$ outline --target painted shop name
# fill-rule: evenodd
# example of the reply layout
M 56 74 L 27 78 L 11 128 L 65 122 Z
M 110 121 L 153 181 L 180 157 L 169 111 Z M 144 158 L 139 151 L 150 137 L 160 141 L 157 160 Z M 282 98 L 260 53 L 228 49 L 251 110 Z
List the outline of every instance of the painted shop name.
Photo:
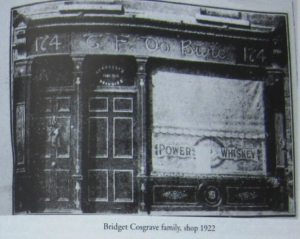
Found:
M 78 33 L 76 34 L 71 34 L 71 38 L 66 35 L 68 34 L 46 34 L 35 38 L 34 45 L 32 48 L 33 54 L 61 52 L 68 51 L 69 48 L 73 53 L 80 52 L 96 52 L 100 53 L 111 52 L 117 52 L 135 54 L 165 55 L 169 54 L 186 57 L 195 57 L 204 60 L 213 60 L 217 61 L 224 60 L 229 60 L 230 56 L 233 51 L 233 46 L 221 46 L 219 43 L 215 42 L 193 41 L 189 39 L 174 39 L 156 36 L 144 36 L 125 34 L 116 35 L 109 33 L 97 34 L 99 33 L 87 33 L 83 34 Z M 71 46 L 70 48 L 65 46 Z
M 196 146 L 187 146 L 171 145 L 159 144 L 155 144 L 154 147 L 154 152 L 155 156 L 160 157 L 170 156 L 173 157 L 196 157 L 196 151 L 198 154 Z M 223 159 L 238 160 L 242 159 L 247 160 L 256 160 L 258 155 L 258 153 L 255 149 L 239 148 L 222 147 L 218 149 L 212 149 L 211 152 L 212 153 L 218 157 Z M 201 152 L 198 153 L 201 154 Z

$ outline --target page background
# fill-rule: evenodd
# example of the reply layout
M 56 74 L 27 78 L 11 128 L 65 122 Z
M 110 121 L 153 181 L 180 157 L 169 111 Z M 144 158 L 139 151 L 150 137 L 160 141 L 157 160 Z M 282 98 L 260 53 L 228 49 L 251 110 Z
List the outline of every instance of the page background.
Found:
M 0 215 L 5 215 L 0 217 L 0 238 L 10 239 L 11 238 L 21 238 L 25 239 L 30 238 L 80 238 L 84 237 L 95 238 L 104 238 L 108 236 L 112 237 L 119 236 L 123 238 L 132 238 L 144 236 L 142 238 L 180 238 L 184 237 L 193 238 L 217 238 L 228 239 L 237 238 L 241 239 L 260 238 L 267 239 L 286 238 L 293 239 L 299 238 L 300 232 L 300 226 L 298 217 L 252 218 L 177 217 L 131 216 L 103 216 L 95 215 L 73 216 L 8 216 L 12 214 L 12 169 L 13 163 L 12 156 L 10 126 L 10 107 L 9 103 L 10 91 L 9 77 L 10 67 L 10 58 L 9 54 L 10 38 L 10 11 L 11 7 L 32 3 L 41 1 L 27 0 L 9 0 L 11 1 L 0 0 L 1 6 L 1 13 L 0 17 L 1 21 L 0 28 L 1 37 L 0 46 L 1 55 L 0 62 L 0 136 L 0 147 L 1 151 L 0 162 Z M 299 5 L 298 1 L 286 0 L 254 0 L 250 1 L 240 0 L 218 0 L 213 2 L 208 0 L 199 1 L 195 0 L 184 1 L 187 2 L 192 2 L 204 5 L 251 10 L 287 12 L 288 11 L 295 15 L 295 19 L 289 18 L 290 27 L 300 22 L 300 18 L 295 9 L 299 9 Z M 168 225 L 178 224 L 183 226 L 187 224 L 200 226 L 202 224 L 216 225 L 216 232 L 212 233 L 199 233 L 151 232 L 144 233 L 140 231 L 128 231 L 120 232 L 103 230 L 103 223 L 112 223 L 125 224 L 136 223 L 140 225 L 160 225 L 164 223 Z M 296 81 L 296 65 L 295 54 L 299 55 L 300 51 L 295 45 L 296 44 L 294 32 L 290 28 L 290 36 L 291 50 L 294 104 L 294 114 L 295 136 L 294 146 L 297 151 L 298 145 L 298 140 L 299 130 L 297 124 L 297 112 L 299 112 L 299 106 L 296 101 L 298 84 Z M 299 174 L 296 174 L 296 198 L 299 198 L 299 183 L 298 185 Z M 300 157 L 296 151 L 296 161 Z M 297 173 L 298 166 L 296 162 L 295 172 Z M 297 39 L 300 39 L 300 35 L 298 30 Z M 294 6 L 294 13 L 291 12 Z

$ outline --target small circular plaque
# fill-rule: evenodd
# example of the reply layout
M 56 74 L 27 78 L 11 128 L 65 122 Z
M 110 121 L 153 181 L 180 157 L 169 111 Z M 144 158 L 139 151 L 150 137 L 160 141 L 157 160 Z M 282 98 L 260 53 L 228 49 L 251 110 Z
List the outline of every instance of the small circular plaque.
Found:
M 120 86 L 124 84 L 125 82 L 124 73 L 125 71 L 123 67 L 111 64 L 107 64 L 109 65 L 103 65 L 96 71 L 96 75 L 98 79 L 98 83 L 101 85 L 106 86 Z

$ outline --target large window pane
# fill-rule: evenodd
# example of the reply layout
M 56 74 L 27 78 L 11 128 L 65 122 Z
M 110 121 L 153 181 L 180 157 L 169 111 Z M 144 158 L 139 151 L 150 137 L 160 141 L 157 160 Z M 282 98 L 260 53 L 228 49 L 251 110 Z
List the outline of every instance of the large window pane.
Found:
M 246 80 L 225 79 L 187 74 L 178 74 L 159 71 L 152 75 L 153 95 L 153 130 L 152 137 L 153 173 L 160 172 L 169 172 L 199 174 L 204 173 L 240 173 L 265 174 L 265 160 L 264 145 L 265 139 L 263 89 L 263 82 Z

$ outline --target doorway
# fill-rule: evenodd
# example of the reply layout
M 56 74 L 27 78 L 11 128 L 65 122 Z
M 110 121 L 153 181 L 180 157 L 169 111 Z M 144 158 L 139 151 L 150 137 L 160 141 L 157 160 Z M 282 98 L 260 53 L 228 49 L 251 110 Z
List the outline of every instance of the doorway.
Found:
M 83 174 L 82 189 L 82 212 L 93 213 L 135 213 L 137 209 L 136 177 L 137 155 L 137 125 L 136 112 L 137 114 L 136 93 L 132 72 L 127 73 L 130 69 L 126 63 L 115 58 L 108 57 L 103 61 L 92 61 L 92 66 L 86 63 L 84 69 L 83 100 L 82 147 L 82 170 Z

